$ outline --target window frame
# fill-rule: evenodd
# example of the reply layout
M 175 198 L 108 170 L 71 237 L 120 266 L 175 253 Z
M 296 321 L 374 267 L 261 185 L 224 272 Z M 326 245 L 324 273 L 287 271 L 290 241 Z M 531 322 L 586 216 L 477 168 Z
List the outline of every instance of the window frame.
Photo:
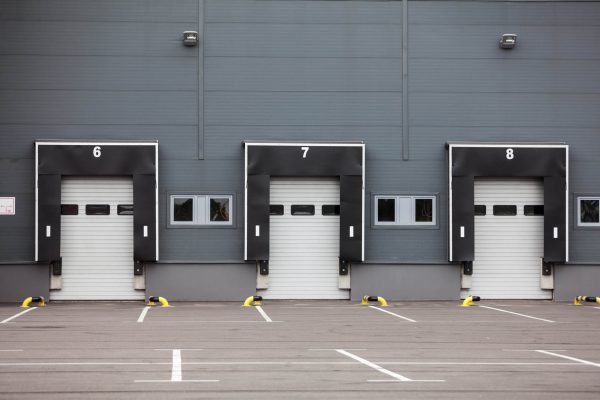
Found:
M 236 228 L 235 220 L 237 209 L 235 202 L 236 200 L 236 195 L 232 193 L 225 194 L 205 193 L 196 193 L 182 192 L 178 193 L 168 193 L 167 210 L 167 228 Z M 192 221 L 174 221 L 174 200 L 179 198 L 186 199 L 192 198 L 193 204 L 193 216 Z M 229 221 L 210 221 L 210 199 L 228 199 L 229 203 Z
M 574 200 L 577 206 L 573 207 L 575 215 L 573 220 L 577 222 L 574 224 L 574 228 L 581 229 L 600 229 L 600 222 L 581 222 L 580 218 L 581 216 L 581 200 L 596 200 L 600 202 L 600 195 L 592 194 L 574 194 Z
M 439 229 L 439 193 L 409 193 L 388 193 L 382 194 L 371 194 L 372 204 L 371 209 L 372 213 L 371 224 L 371 228 L 376 229 Z M 393 199 L 395 202 L 394 213 L 395 211 L 394 221 L 378 222 L 378 199 Z M 416 199 L 428 199 L 432 200 L 432 222 L 416 221 Z M 407 220 L 405 216 L 406 212 L 406 200 L 409 200 L 410 208 L 410 216 Z

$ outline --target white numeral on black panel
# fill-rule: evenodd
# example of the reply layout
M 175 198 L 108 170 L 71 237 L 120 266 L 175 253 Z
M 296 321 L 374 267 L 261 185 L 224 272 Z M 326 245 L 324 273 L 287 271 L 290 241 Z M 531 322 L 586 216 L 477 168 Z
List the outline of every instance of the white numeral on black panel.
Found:
M 99 146 L 95 146 L 93 149 L 93 155 L 96 159 L 97 158 L 101 157 L 101 147 Z
M 301 149 L 303 152 L 302 158 L 306 158 L 310 147 L 306 146 L 302 146 L 304 147 L 301 147 Z
M 507 150 L 506 148 L 506 157 L 508 160 L 512 160 L 514 157 L 514 150 L 512 148 L 508 148 Z

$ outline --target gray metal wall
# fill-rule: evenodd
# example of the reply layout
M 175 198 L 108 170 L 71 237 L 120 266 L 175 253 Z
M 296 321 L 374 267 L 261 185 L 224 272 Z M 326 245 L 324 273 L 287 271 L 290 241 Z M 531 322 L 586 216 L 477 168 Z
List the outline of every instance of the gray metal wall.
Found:
M 450 141 L 566 141 L 571 147 L 570 192 L 599 194 L 597 154 L 600 144 L 600 2 L 441 1 L 409 0 L 405 16 L 402 1 L 123 0 L 119 1 L 65 0 L 0 0 L 0 172 L 0 196 L 17 196 L 17 216 L 0 216 L 0 262 L 32 261 L 34 249 L 34 139 L 158 139 L 160 143 L 160 256 L 162 260 L 194 263 L 241 262 L 243 255 L 243 170 L 241 141 L 245 139 L 282 140 L 364 140 L 367 150 L 367 205 L 366 258 L 370 263 L 398 263 L 413 271 L 415 263 L 438 264 L 447 261 L 447 168 L 445 142 Z M 439 193 L 439 229 L 371 229 L 373 193 Z M 234 193 L 236 207 L 234 228 L 167 228 L 169 193 Z M 571 230 L 571 260 L 600 264 L 600 229 Z M 389 265 L 353 275 L 356 290 L 385 282 Z M 518 46 L 511 51 L 500 50 L 497 43 L 502 33 L 518 33 Z M 182 31 L 199 30 L 201 45 L 190 49 L 181 44 Z M 423 264 L 423 276 L 414 271 L 415 283 L 426 289 L 436 287 Z M 152 272 L 148 277 L 150 287 L 156 288 L 163 276 Z M 240 275 L 239 281 L 230 285 L 232 297 L 247 280 Z M 8 282 L 0 268 L 0 287 Z M 168 266 L 173 275 L 184 268 Z M 181 283 L 189 272 L 181 272 Z

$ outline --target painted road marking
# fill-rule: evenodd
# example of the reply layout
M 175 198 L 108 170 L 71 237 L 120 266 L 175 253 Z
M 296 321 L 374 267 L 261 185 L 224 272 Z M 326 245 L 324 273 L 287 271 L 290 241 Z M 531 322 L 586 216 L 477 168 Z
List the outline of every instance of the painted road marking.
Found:
M 600 307 L 593 307 L 596 309 L 600 309 Z
M 375 306 L 369 306 L 369 307 L 380 311 L 394 316 L 410 322 L 416 323 L 417 321 L 414 320 L 400 315 L 389 311 Z
M 341 349 L 335 349 L 335 351 L 339 353 L 355 360 L 386 375 L 391 376 L 395 380 L 367 380 L 370 382 L 426 382 L 423 380 L 413 380 L 402 375 L 388 370 L 376 364 L 358 356 L 345 350 Z M 440 380 L 427 380 L 427 382 L 444 382 L 446 381 Z
M 12 320 L 17 318 L 22 315 L 33 310 L 37 309 L 39 307 L 31 307 L 17 314 L 2 321 L 0 321 L 0 324 L 3 324 L 8 322 Z
M 409 365 L 413 366 L 426 365 L 438 365 L 442 366 L 447 365 L 467 366 L 471 365 L 508 366 L 583 366 L 582 362 L 434 362 L 405 362 L 383 361 L 376 363 L 380 365 Z M 354 365 L 357 363 L 350 361 L 214 361 L 184 362 L 182 361 L 181 365 L 208 365 L 239 366 L 272 365 L 276 366 L 297 365 Z M 150 366 L 173 365 L 171 362 L 24 362 L 0 363 L 0 367 L 22 367 L 27 366 L 31 367 L 68 366 Z
M 261 306 L 255 306 L 255 307 L 259 312 L 265 320 L 267 322 L 273 322 L 272 320 L 265 312 L 262 308 Z
M 478 307 L 494 310 L 519 316 L 521 316 L 527 318 L 538 320 L 550 323 L 554 323 L 555 321 L 550 320 L 531 316 L 529 315 L 518 313 L 510 311 L 492 307 L 480 305 Z
M 589 365 L 600 368 L 600 363 L 596 363 L 577 358 L 564 355 L 555 353 L 549 351 L 543 350 L 534 350 L 537 352 L 562 358 L 577 362 L 582 364 Z
M 262 324 L 266 321 L 250 321 L 228 320 L 182 320 L 184 321 L 177 320 L 176 323 L 204 323 L 202 324 L 211 323 L 223 323 L 227 324 L 232 323 L 245 323 L 254 324 L 258 323 Z M 154 320 L 146 323 L 149 324 L 167 324 L 172 325 L 174 321 L 159 321 Z M 273 323 L 280 323 L 284 321 L 270 321 Z
M 137 321 L 139 323 L 145 322 L 144 321 L 144 320 L 150 308 L 150 306 L 146 306 L 142 311 Z
M 155 349 L 155 350 L 160 351 L 166 350 L 167 351 L 172 351 L 172 360 L 171 364 L 172 368 L 170 380 L 135 380 L 134 383 L 169 383 L 178 382 L 176 383 L 185 382 L 200 383 L 215 382 L 219 382 L 219 380 L 182 380 L 182 360 L 181 353 L 182 349 Z M 187 351 L 199 351 L 203 349 L 183 349 Z M 163 365 L 166 363 L 147 363 L 150 364 L 159 364 Z
M 416 366 L 423 365 L 437 365 L 442 366 L 446 365 L 453 366 L 451 365 L 466 366 L 470 365 L 511 366 L 546 366 L 581 366 L 582 364 L 574 362 L 573 363 L 565 362 L 445 362 L 447 361 L 439 362 L 435 361 L 431 362 L 406 362 L 382 361 L 377 363 L 380 365 L 412 365 Z M 238 366 L 249 365 L 333 365 L 353 365 L 357 363 L 346 361 L 343 362 L 339 361 L 228 361 L 224 362 L 218 361 L 208 362 L 183 362 L 182 365 L 234 365 Z
M 182 381 L 182 377 L 181 354 L 181 350 L 177 349 L 173 349 L 172 358 L 172 370 L 171 381 L 175 382 L 176 381 Z

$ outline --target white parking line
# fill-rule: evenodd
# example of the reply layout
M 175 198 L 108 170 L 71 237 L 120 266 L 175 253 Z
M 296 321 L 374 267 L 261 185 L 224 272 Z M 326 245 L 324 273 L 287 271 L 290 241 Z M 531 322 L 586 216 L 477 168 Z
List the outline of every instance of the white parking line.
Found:
M 600 309 L 600 307 L 593 307 L 596 309 Z
M 2 321 L 0 321 L 0 324 L 3 324 L 8 322 L 12 320 L 17 318 L 22 315 L 33 310 L 37 309 L 39 307 L 31 307 L 17 314 Z
M 523 317 L 542 321 L 550 323 L 554 323 L 555 321 L 550 320 L 531 316 L 529 315 L 518 313 L 510 311 L 492 307 L 480 305 L 478 307 L 494 310 L 519 316 Z
M 438 362 L 434 361 L 430 362 L 408 362 L 383 361 L 376 363 L 379 365 L 407 365 L 414 366 L 425 365 L 454 366 L 484 365 L 495 366 L 575 366 L 580 367 L 585 365 L 580 362 L 450 362 L 442 361 Z M 0 362 L 0 367 L 62 367 L 79 366 L 83 367 L 88 366 L 153 366 L 172 365 L 172 362 L 8 362 L 4 363 Z M 210 361 L 184 362 L 182 361 L 181 365 L 202 365 L 241 366 L 272 365 L 276 366 L 313 365 L 355 365 L 356 363 L 352 361 Z
M 262 308 L 261 306 L 255 306 L 255 307 L 259 312 L 265 320 L 267 322 L 273 322 L 272 320 L 265 312 Z
M 146 316 L 150 308 L 150 306 L 146 306 L 142 311 L 137 321 L 139 323 L 143 323 Z
M 181 355 L 181 350 L 177 349 L 173 349 L 172 358 L 172 370 L 171 381 L 175 382 L 176 381 L 181 381 L 182 379 Z
M 589 365 L 600 368 L 600 364 L 568 356 L 551 352 L 550 351 L 542 350 L 534 350 L 537 352 L 562 358 L 577 362 L 583 364 Z
M 386 375 L 391 376 L 395 380 L 367 380 L 370 382 L 446 382 L 441 380 L 413 380 L 402 375 L 388 370 L 376 364 L 358 356 L 342 349 L 334 349 L 339 353 L 355 360 Z
M 165 350 L 172 351 L 172 363 L 171 380 L 135 380 L 134 383 L 184 383 L 189 382 L 196 383 L 219 382 L 219 380 L 182 380 L 182 360 L 181 353 L 182 349 L 154 349 L 160 351 Z M 185 349 L 183 350 L 194 351 L 201 350 L 203 349 Z M 151 363 L 154 364 L 165 364 L 163 363 Z
M 410 322 L 416 323 L 417 321 L 394 313 L 378 307 L 374 306 L 369 306 L 369 307 L 380 311 L 394 316 Z

